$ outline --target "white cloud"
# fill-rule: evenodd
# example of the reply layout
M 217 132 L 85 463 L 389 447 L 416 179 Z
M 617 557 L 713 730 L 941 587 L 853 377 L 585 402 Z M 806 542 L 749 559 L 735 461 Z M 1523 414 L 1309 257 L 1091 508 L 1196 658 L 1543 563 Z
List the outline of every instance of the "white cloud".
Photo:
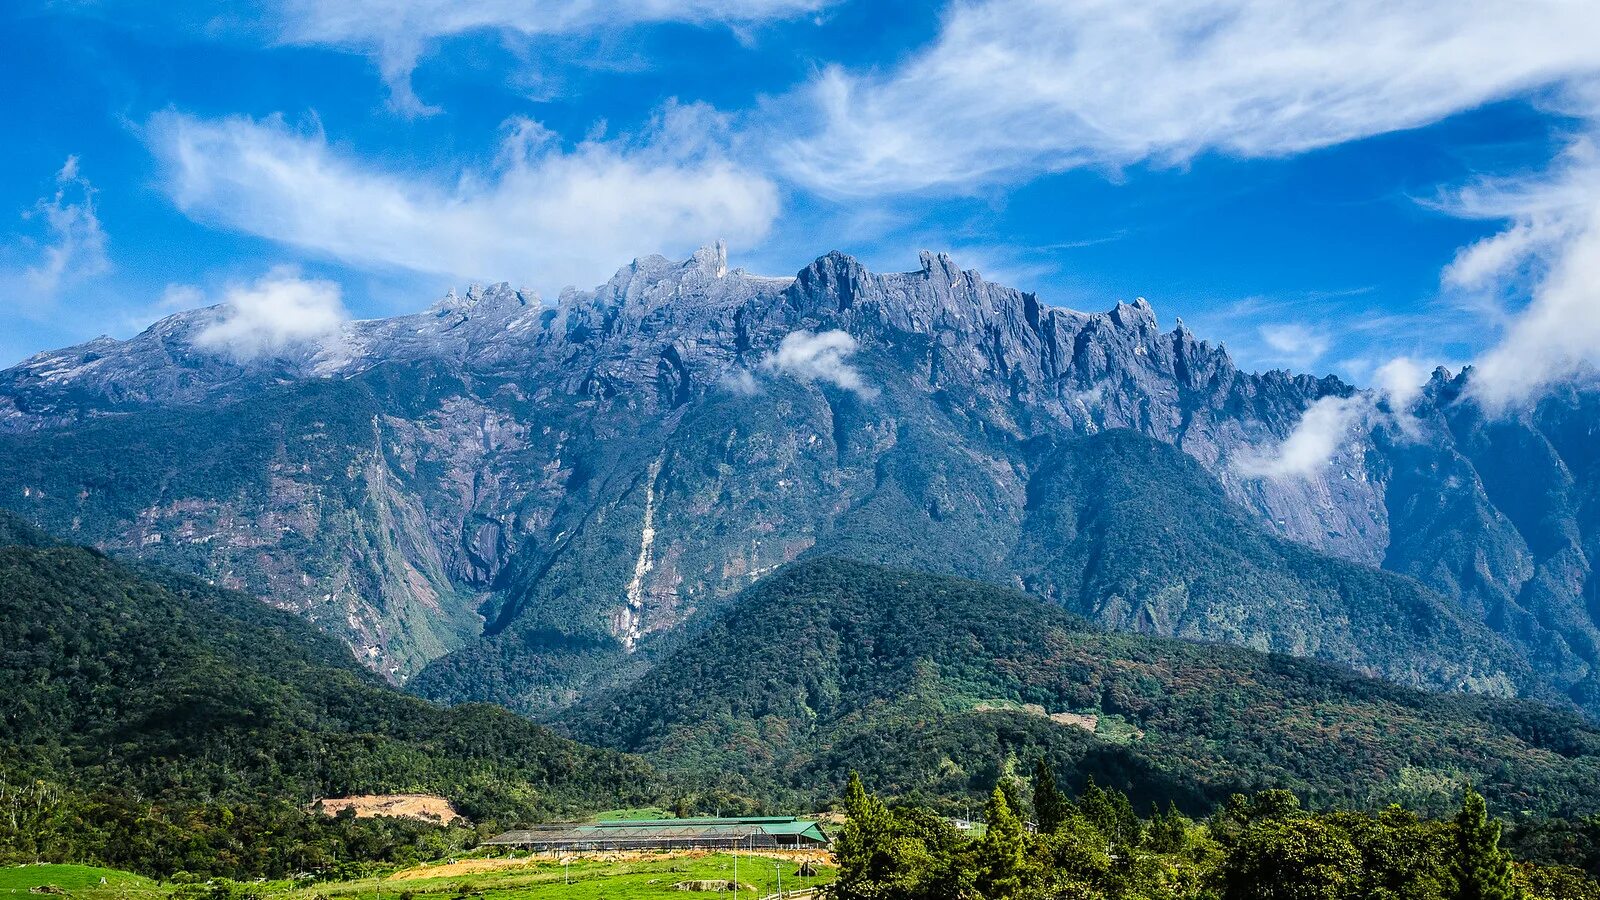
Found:
M 274 269 L 251 285 L 234 285 L 227 290 L 219 319 L 201 330 L 194 339 L 197 346 L 229 355 L 242 361 L 273 355 L 295 346 L 312 343 L 335 334 L 349 317 L 342 303 L 339 285 L 329 281 L 304 279 L 293 268 L 282 267 Z
M 1600 70 L 1600 5 L 1572 0 L 1310 0 L 1296 4 L 1273 0 L 1080 0 L 956 0 L 932 45 L 885 73 L 853 74 L 829 68 L 798 98 L 823 124 L 780 151 L 782 161 L 797 180 L 835 194 L 869 195 L 937 188 L 960 191 L 988 182 L 1083 166 L 1117 167 L 1143 161 L 1177 165 L 1207 150 L 1245 157 L 1280 156 L 1425 124 L 1479 105 Z
M 77 156 L 69 156 L 55 177 L 55 191 L 40 199 L 23 216 L 26 221 L 42 223 L 41 236 L 24 241 L 24 249 L 35 259 L 20 271 L 4 278 L 6 282 L 17 282 L 16 286 L 7 288 L 8 293 L 19 294 L 20 303 L 38 310 L 48 308 L 64 290 L 106 273 L 112 267 L 106 252 L 107 238 L 96 211 L 94 186 L 80 173 Z
M 846 361 L 859 348 L 856 340 L 845 331 L 835 330 L 819 333 L 801 330 L 792 332 L 785 336 L 777 349 L 763 359 L 763 366 L 772 371 L 790 375 L 806 381 L 824 381 L 869 399 L 877 394 L 877 390 L 865 383 L 860 372 Z
M 201 288 L 193 284 L 179 283 L 170 283 L 164 289 L 160 298 L 155 305 L 156 310 L 168 313 L 199 307 L 205 303 L 205 293 Z
M 1589 122 L 1590 135 L 1577 138 L 1548 170 L 1519 178 L 1481 181 L 1462 190 L 1438 204 L 1441 209 L 1463 217 L 1506 221 L 1503 231 L 1463 249 L 1442 274 L 1443 285 L 1473 307 L 1488 312 L 1489 324 L 1501 329 L 1496 343 L 1475 360 L 1467 392 L 1492 415 L 1535 398 L 1552 383 L 1593 374 L 1593 366 L 1600 362 L 1600 152 L 1595 139 L 1600 133 L 1600 106 L 1595 106 Z
M 1248 477 L 1276 479 L 1311 478 L 1326 468 L 1357 426 L 1372 412 L 1372 401 L 1367 395 L 1359 394 L 1351 397 L 1326 396 L 1317 400 L 1309 407 L 1288 437 L 1277 446 L 1242 455 L 1234 463 L 1235 470 Z
M 830 0 L 336 0 L 280 0 L 277 9 L 281 26 L 278 39 L 284 43 L 332 46 L 372 55 L 390 91 L 391 106 L 409 116 L 438 111 L 418 98 L 411 87 L 411 75 L 417 64 L 441 38 L 476 31 L 493 31 L 526 37 L 600 31 L 644 24 L 674 22 L 701 25 L 724 24 L 735 26 L 791 17 L 823 7 Z
M 644 135 L 607 142 L 587 141 L 563 150 L 552 133 L 530 120 L 511 120 L 498 158 L 489 172 L 468 171 L 453 179 L 385 169 L 333 148 L 321 132 L 298 133 L 278 118 L 204 120 L 172 112 L 156 115 L 147 128 L 148 139 L 164 164 L 167 190 L 180 209 L 198 220 L 266 237 L 357 266 L 408 269 L 465 279 L 509 280 L 549 290 L 571 284 L 593 285 L 607 278 L 617 262 L 643 253 L 687 251 L 725 236 L 748 246 L 765 236 L 779 209 L 775 185 L 727 160 L 718 144 L 727 124 L 708 107 L 669 105 Z
M 1302 368 L 1312 365 L 1326 353 L 1330 343 L 1327 334 L 1302 323 L 1276 323 L 1259 326 L 1258 331 L 1262 339 L 1278 356 L 1280 360 L 1294 366 Z
M 1391 411 L 1398 416 L 1404 416 L 1420 397 L 1431 373 L 1428 367 L 1409 357 L 1401 356 L 1392 359 L 1377 367 L 1374 373 L 1375 387 L 1386 400 Z
M 747 369 L 741 368 L 724 375 L 720 380 L 720 385 L 725 391 L 738 396 L 747 397 L 758 396 L 761 392 L 761 387 L 752 372 Z

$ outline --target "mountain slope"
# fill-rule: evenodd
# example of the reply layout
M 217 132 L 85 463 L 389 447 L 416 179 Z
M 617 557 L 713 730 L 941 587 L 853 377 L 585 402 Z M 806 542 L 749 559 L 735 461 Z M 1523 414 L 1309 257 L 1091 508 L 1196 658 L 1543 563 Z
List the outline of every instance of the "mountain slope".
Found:
M 1046 456 L 1029 482 L 1029 504 L 1021 538 L 1008 565 L 1030 592 L 1061 602 L 1066 608 L 1110 628 L 1221 642 L 1337 662 L 1411 686 L 1440 687 L 1504 696 L 1537 693 L 1529 666 L 1483 623 L 1461 613 L 1449 600 L 1412 580 L 1319 554 L 1275 536 L 1229 500 L 1196 462 L 1175 449 L 1126 430 L 1073 440 Z
M 572 703 L 600 675 L 647 665 L 651 643 L 779 566 L 811 551 L 890 561 L 1043 591 L 1104 624 L 1317 655 L 1411 683 L 1492 693 L 1559 693 L 1599 713 L 1600 586 L 1590 565 L 1600 527 L 1592 435 L 1600 414 L 1593 391 L 1577 390 L 1492 424 L 1460 398 L 1462 378 L 1442 381 L 1402 414 L 1332 378 L 1238 371 L 1224 350 L 1179 327 L 1163 332 L 1143 300 L 1096 314 L 1057 308 L 925 254 L 918 270 L 874 274 L 843 253 L 820 257 L 791 279 L 729 271 L 719 249 L 682 262 L 642 258 L 593 291 L 567 291 L 554 306 L 500 286 L 449 297 L 420 315 L 351 324 L 322 340 L 246 360 L 194 342 L 220 311 L 181 313 L 126 342 L 103 341 L 42 355 L 0 374 L 0 503 L 57 532 L 260 594 L 349 642 L 363 661 L 397 682 L 452 701 L 492 698 L 537 713 Z M 1090 472 L 1061 458 L 1081 438 L 1124 428 L 1184 451 L 1205 477 L 1145 495 L 1140 518 L 1095 515 L 1054 472 Z M 1273 450 L 1319 401 L 1366 409 L 1322 467 L 1267 475 L 1248 464 Z M 1096 551 L 1181 526 L 1232 539 L 1228 568 L 1145 541 L 1143 572 L 1114 571 L 1117 554 Z M 1383 566 L 1427 586 L 1330 563 Z M 1250 591 L 1234 591 L 1230 571 L 1248 571 Z
M 575 744 L 501 710 L 480 706 L 441 710 L 384 686 L 352 659 L 343 644 L 242 594 L 218 590 L 186 577 L 132 569 L 85 549 L 49 543 L 0 513 L 0 532 L 11 542 L 0 548 L 0 766 L 9 777 L 39 778 L 168 801 L 299 801 L 351 793 L 421 790 L 446 794 L 474 818 L 524 817 L 615 805 L 617 798 L 638 799 L 648 791 L 652 775 L 639 761 Z
M 1526 649 L 1532 664 L 1587 709 L 1600 709 L 1600 572 L 1592 562 L 1600 556 L 1600 393 L 1574 385 L 1561 386 L 1527 407 L 1489 416 L 1470 399 L 1471 371 L 1450 378 L 1440 370 L 1411 414 L 1427 441 L 1396 434 L 1390 438 L 1387 503 L 1391 520 L 1400 524 L 1387 551 L 1384 567 L 1410 574 L 1458 600 L 1462 607 Z
M 1421 694 L 1320 664 L 1232 648 L 1092 631 L 1058 608 L 1021 594 L 961 579 L 925 575 L 830 558 L 793 564 L 746 591 L 732 608 L 667 654 L 644 677 L 569 712 L 563 722 L 584 739 L 646 754 L 667 768 L 742 773 L 760 792 L 777 785 L 802 794 L 836 789 L 852 767 L 889 792 L 954 795 L 987 790 L 1006 760 L 1025 766 L 1043 752 L 1060 768 L 1126 787 L 1147 801 L 1173 797 L 1198 809 L 1234 790 L 1272 786 L 1293 788 L 1318 801 L 1377 807 L 1397 799 L 1422 808 L 1449 809 L 1463 781 L 1471 781 L 1508 809 L 1593 812 L 1600 796 L 1600 731 L 1573 716 L 1533 704 Z
M 1198 463 L 1171 447 L 1125 429 L 1043 443 L 1015 452 L 1025 464 L 1008 491 L 995 490 L 980 463 L 940 449 L 955 440 L 914 423 L 899 423 L 892 448 L 874 452 L 873 480 L 844 512 L 828 515 L 829 484 L 818 474 L 808 497 L 796 464 L 769 475 L 769 483 L 798 482 L 782 498 L 783 521 L 773 524 L 763 504 L 749 502 L 748 521 L 776 540 L 817 509 L 819 521 L 802 538 L 803 556 L 834 556 L 1015 584 L 1089 619 L 1115 629 L 1237 644 L 1342 663 L 1404 684 L 1507 696 L 1547 694 L 1517 651 L 1480 622 L 1459 613 L 1449 601 L 1410 579 L 1322 555 L 1274 536 L 1231 502 Z M 563 591 L 511 613 L 499 634 L 428 666 L 410 688 L 445 701 L 490 700 L 537 714 L 639 671 L 671 638 L 642 641 L 635 652 L 599 633 L 572 638 L 574 617 L 561 615 L 562 605 L 591 596 L 593 569 L 556 581 Z M 657 473 L 651 521 L 658 534 L 685 535 L 676 546 L 692 548 L 694 511 L 678 508 L 673 496 L 730 498 L 691 465 L 703 443 L 687 415 L 667 442 L 666 463 Z M 779 402 L 772 418 L 787 417 L 789 430 L 804 433 L 808 424 L 800 403 Z M 751 434 L 784 434 L 782 426 L 759 415 L 740 424 Z M 761 475 L 760 456 L 752 452 L 739 476 L 753 481 Z M 626 566 L 630 556 L 619 546 L 612 565 Z M 512 674 L 505 680 L 483 680 L 482 672 Z M 672 561 L 680 566 L 693 557 L 686 551 Z

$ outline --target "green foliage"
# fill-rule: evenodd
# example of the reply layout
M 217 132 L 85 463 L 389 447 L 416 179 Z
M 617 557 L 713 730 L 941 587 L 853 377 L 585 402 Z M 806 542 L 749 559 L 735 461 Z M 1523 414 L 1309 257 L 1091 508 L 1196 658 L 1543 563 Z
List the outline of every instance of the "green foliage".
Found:
M 1308 816 L 1285 819 L 1265 819 L 1252 823 L 1229 849 L 1217 876 L 1224 900 L 1343 900 L 1359 896 L 1360 855 L 1346 834 L 1326 822 Z
M 1070 810 L 1069 802 L 1058 789 L 1053 769 L 1046 758 L 1041 757 L 1036 764 L 1033 781 L 1033 804 L 1039 832 L 1046 834 L 1056 831 L 1064 822 Z
M 1484 798 L 1469 786 L 1465 793 L 1460 811 L 1455 818 L 1454 846 L 1449 857 L 1449 900 L 1515 900 L 1520 896 L 1512 879 L 1511 860 L 1499 847 L 1500 824 L 1489 819 Z
M 977 848 L 978 885 L 984 896 L 1001 900 L 1018 896 L 1023 889 L 1024 844 L 1023 829 L 1001 788 L 996 787 L 985 808 L 986 828 Z
M 1189 829 L 1189 822 L 1181 814 L 1174 803 L 1170 802 L 1165 812 L 1159 812 L 1152 816 L 1146 829 L 1144 837 L 1146 847 L 1157 853 L 1176 853 L 1183 849 Z
M 1142 839 L 1142 824 L 1126 794 L 1119 791 L 1102 789 L 1091 776 L 1085 789 L 1078 799 L 1077 808 L 1086 820 L 1114 843 L 1127 847 L 1139 846 Z
M 1085 816 L 1072 811 L 1054 832 L 1025 835 L 1000 790 L 992 792 L 986 812 L 988 827 L 981 837 L 928 840 L 919 836 L 911 853 L 902 837 L 914 832 L 910 822 L 940 822 L 930 811 L 913 807 L 885 807 L 852 780 L 845 807 L 853 822 L 861 815 L 861 832 L 881 835 L 871 865 L 847 864 L 863 860 L 861 843 L 841 843 L 841 874 L 832 896 L 884 900 L 941 897 L 957 900 L 994 900 L 1017 897 L 1139 900 L 1454 900 L 1452 856 L 1460 842 L 1456 821 L 1425 819 L 1396 806 L 1376 814 L 1307 812 L 1282 791 L 1232 798 L 1204 826 L 1183 820 L 1173 809 L 1134 829 L 1147 838 L 1139 845 L 1120 842 Z M 1523 863 L 1507 868 L 1513 888 L 1533 900 L 1591 900 L 1600 894 L 1600 883 L 1574 868 Z M 1115 791 L 1100 788 L 1099 806 L 1121 810 Z M 1126 829 L 1119 813 L 1109 821 L 1112 829 Z M 1483 828 L 1472 813 L 1472 828 Z M 932 882 L 943 891 L 929 893 Z
M 1181 809 L 1200 815 L 1232 793 L 1286 787 L 1315 805 L 1379 809 L 1396 800 L 1434 815 L 1453 809 L 1459 784 L 1470 777 L 1507 809 L 1586 814 L 1600 807 L 1600 732 L 1584 720 L 1537 705 L 1412 691 L 1322 664 L 1227 647 L 1094 631 L 1061 609 L 1016 592 L 979 583 L 828 558 L 790 565 L 746 590 L 734 607 L 683 638 L 644 677 L 570 711 L 561 721 L 582 740 L 646 755 L 676 773 L 729 772 L 737 789 L 781 807 L 820 801 L 837 792 L 848 771 L 859 770 L 868 785 L 891 795 L 972 800 L 986 795 L 1016 761 L 1045 757 L 1061 776 L 1079 783 L 1087 776 L 1129 794 L 1142 810 L 1175 799 Z M 1039 714 L 1058 712 L 1097 717 L 1094 731 Z
M 830 896 L 839 900 L 934 900 L 967 896 L 970 892 L 973 874 L 964 857 L 964 840 L 956 830 L 934 814 L 915 808 L 893 810 L 865 791 L 858 776 L 852 773 L 847 783 L 843 806 L 847 822 L 834 839 L 833 851 L 838 867 L 838 878 L 830 888 Z
M 1600 816 L 1589 816 L 1581 819 L 1531 818 L 1514 822 L 1505 834 L 1505 845 L 1519 857 L 1544 863 L 1572 866 L 1594 877 L 1600 877 Z
M 178 576 L 124 566 L 80 547 L 23 545 L 0 550 L 0 857 L 98 861 L 162 875 L 184 870 L 242 877 L 320 867 L 342 858 L 406 859 L 424 851 L 437 827 L 326 819 L 303 808 L 316 798 L 361 793 L 442 793 L 474 820 L 519 821 L 653 799 L 657 781 L 639 760 L 584 747 L 498 709 L 479 705 L 443 710 L 389 688 L 356 663 L 343 646 L 297 618 L 245 597 Z

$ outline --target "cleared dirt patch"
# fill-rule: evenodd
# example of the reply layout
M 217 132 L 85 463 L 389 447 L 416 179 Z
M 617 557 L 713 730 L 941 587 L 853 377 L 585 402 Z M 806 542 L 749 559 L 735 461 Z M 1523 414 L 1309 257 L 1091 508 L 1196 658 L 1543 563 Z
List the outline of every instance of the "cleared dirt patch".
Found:
M 1080 728 L 1091 733 L 1096 732 L 1099 722 L 1099 716 L 1092 714 L 1083 714 L 1067 712 L 1048 713 L 1044 706 L 1031 703 L 1018 705 L 981 702 L 973 708 L 978 712 L 1018 712 L 1046 718 L 1058 724 Z
M 448 800 L 440 796 L 421 794 L 396 794 L 392 795 L 361 795 L 342 798 L 329 798 L 319 801 L 324 814 L 333 816 L 346 809 L 353 809 L 356 818 L 385 817 L 404 818 L 437 823 L 447 823 L 462 817 Z

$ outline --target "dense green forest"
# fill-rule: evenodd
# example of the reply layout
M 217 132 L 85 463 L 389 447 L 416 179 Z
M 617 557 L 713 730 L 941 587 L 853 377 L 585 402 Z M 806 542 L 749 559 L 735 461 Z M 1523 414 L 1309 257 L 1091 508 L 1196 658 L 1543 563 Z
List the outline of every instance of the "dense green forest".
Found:
M 87 549 L 59 545 L 9 518 L 0 524 L 0 617 L 0 848 L 17 857 L 85 858 L 162 875 L 183 869 L 233 874 L 278 873 L 343 854 L 382 858 L 423 837 L 420 827 L 334 822 L 302 811 L 315 798 L 355 793 L 424 791 L 445 795 L 475 822 L 520 822 L 623 805 L 656 797 L 661 789 L 651 769 L 638 759 L 581 745 L 498 708 L 482 705 L 442 709 L 389 688 L 356 662 L 343 645 L 290 614 L 275 611 L 252 598 L 168 573 L 125 566 Z
M 1537 704 L 1414 691 L 1325 664 L 1229 647 L 1096 631 L 1051 604 L 988 584 L 820 558 L 791 566 L 757 583 L 727 612 L 667 653 L 645 677 L 573 711 L 563 722 L 583 741 L 645 754 L 669 771 L 727 773 L 751 795 L 802 804 L 838 794 L 847 771 L 858 769 L 870 787 L 899 797 L 954 798 L 979 796 L 1021 761 L 1043 755 L 1059 770 L 1126 790 L 1140 803 L 1175 801 L 1186 811 L 1202 812 L 1234 793 L 1285 787 L 1314 805 L 1376 810 L 1394 801 L 1431 814 L 1451 809 L 1470 780 L 1506 812 L 1590 814 L 1600 807 L 1600 730 L 1578 717 Z
M 927 807 L 912 804 L 890 805 L 867 793 L 854 775 L 845 788 L 846 822 L 833 844 L 840 872 L 830 896 L 838 900 L 1023 900 L 1030 898 L 1144 898 L 1170 900 L 1591 900 L 1600 896 L 1600 883 L 1576 855 L 1553 862 L 1518 861 L 1501 840 L 1501 825 L 1490 817 L 1482 796 L 1466 787 L 1458 810 L 1449 818 L 1425 819 L 1397 805 L 1375 812 L 1306 812 L 1294 794 L 1280 789 L 1231 797 L 1202 820 L 1189 819 L 1172 806 L 1141 818 L 1125 794 L 1089 782 L 1075 800 L 1063 796 L 1048 765 L 1041 759 L 1028 786 L 1014 777 L 997 784 L 986 803 L 982 833 L 971 836 Z

